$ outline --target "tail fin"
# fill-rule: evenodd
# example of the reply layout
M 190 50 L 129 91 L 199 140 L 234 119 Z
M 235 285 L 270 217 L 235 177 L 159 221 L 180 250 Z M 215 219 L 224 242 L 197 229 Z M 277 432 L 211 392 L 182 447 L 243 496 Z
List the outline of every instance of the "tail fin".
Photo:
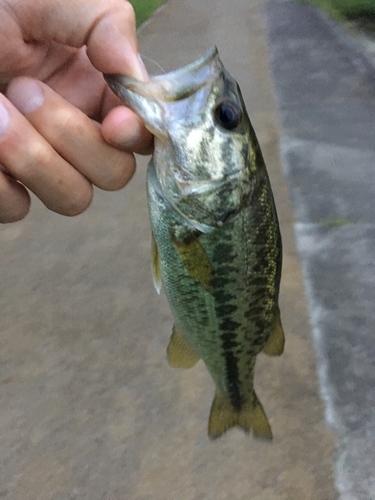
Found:
M 246 433 L 252 433 L 254 437 L 259 437 L 268 439 L 272 439 L 272 432 L 268 421 L 262 406 L 254 391 L 253 396 L 250 401 L 244 402 L 240 410 L 236 410 L 232 405 L 229 398 L 216 393 L 212 404 L 208 428 L 209 437 L 213 439 L 218 438 L 230 428 L 236 426 L 243 428 Z

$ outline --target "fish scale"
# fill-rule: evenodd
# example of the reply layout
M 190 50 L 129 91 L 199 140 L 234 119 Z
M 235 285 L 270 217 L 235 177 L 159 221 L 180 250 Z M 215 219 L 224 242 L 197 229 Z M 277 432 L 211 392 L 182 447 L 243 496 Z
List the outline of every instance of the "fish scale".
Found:
M 260 148 L 246 111 L 238 85 L 225 69 L 218 56 L 217 49 L 212 47 L 204 57 L 184 68 L 141 82 L 118 75 L 106 75 L 107 81 L 116 94 L 136 112 L 155 135 L 155 152 L 148 168 L 147 181 L 149 211 L 153 238 L 152 253 L 154 280 L 158 291 L 163 283 L 175 322 L 167 353 L 168 362 L 172 367 L 189 368 L 202 358 L 215 383 L 216 391 L 209 419 L 209 435 L 215 439 L 231 427 L 238 426 L 256 436 L 270 438 L 272 434 L 267 418 L 254 390 L 255 357 L 262 351 L 270 355 L 279 355 L 283 352 L 284 340 L 278 304 L 282 252 L 280 232 L 271 188 Z

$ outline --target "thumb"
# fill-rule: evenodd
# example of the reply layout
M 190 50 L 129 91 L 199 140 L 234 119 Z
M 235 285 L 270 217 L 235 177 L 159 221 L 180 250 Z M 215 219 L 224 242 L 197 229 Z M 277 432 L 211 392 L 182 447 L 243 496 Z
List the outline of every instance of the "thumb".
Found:
M 128 1 L 122 0 L 77 0 L 70 2 L 63 0 L 30 0 L 26 1 L 8 0 L 7 4 L 13 12 L 13 17 L 19 25 L 25 43 L 45 42 L 52 41 L 78 48 L 86 45 L 89 59 L 98 70 L 105 73 L 120 73 L 143 80 L 145 79 L 145 71 L 138 55 L 138 47 L 134 9 Z

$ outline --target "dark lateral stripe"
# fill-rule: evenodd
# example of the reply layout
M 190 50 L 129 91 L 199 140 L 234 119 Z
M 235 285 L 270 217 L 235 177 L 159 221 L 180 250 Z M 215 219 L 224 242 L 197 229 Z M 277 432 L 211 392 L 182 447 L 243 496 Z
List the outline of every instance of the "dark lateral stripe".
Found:
M 235 333 L 225 333 L 221 334 L 222 346 L 226 367 L 227 382 L 228 386 L 230 399 L 231 403 L 236 410 L 240 410 L 242 405 L 242 399 L 241 390 L 239 382 L 239 378 L 238 359 L 233 352 L 234 348 L 238 345 L 236 340 Z M 231 326 L 240 326 L 236 322 L 230 321 Z
M 242 405 L 242 399 L 241 388 L 239 382 L 239 361 L 235 353 L 238 347 L 238 343 L 236 337 L 236 332 L 241 325 L 237 321 L 233 320 L 234 314 L 238 308 L 238 302 L 227 286 L 232 280 L 232 275 L 236 275 L 238 272 L 237 268 L 232 264 L 236 254 L 235 248 L 231 241 L 231 234 L 226 234 L 227 240 L 218 242 L 213 252 L 212 259 L 212 263 L 215 264 L 215 272 L 213 284 L 213 296 L 216 304 L 215 306 L 217 317 L 219 321 L 219 327 L 222 351 L 225 362 L 226 372 L 226 384 L 232 406 L 239 411 Z
M 242 399 L 241 390 L 239 382 L 238 360 L 232 352 L 227 352 L 225 355 L 228 382 L 229 394 L 231 403 L 234 408 L 239 411 L 242 405 Z

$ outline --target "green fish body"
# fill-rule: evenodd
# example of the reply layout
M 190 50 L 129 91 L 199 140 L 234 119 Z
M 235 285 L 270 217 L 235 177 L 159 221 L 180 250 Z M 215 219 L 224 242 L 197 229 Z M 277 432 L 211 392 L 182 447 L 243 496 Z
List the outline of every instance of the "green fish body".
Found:
M 144 83 L 115 75 L 105 77 L 112 89 L 143 118 L 147 126 L 155 135 L 155 152 L 148 168 L 147 184 L 149 209 L 152 232 L 152 265 L 155 285 L 158 291 L 163 284 L 175 321 L 167 356 L 170 366 L 188 369 L 202 358 L 215 383 L 216 392 L 211 411 L 208 430 L 210 436 L 215 439 L 232 426 L 239 426 L 256 436 L 270 438 L 272 434 L 267 418 L 254 390 L 254 373 L 256 356 L 262 351 L 270 355 L 279 355 L 283 352 L 284 340 L 278 304 L 282 254 L 280 232 L 271 188 L 260 148 L 250 122 L 237 84 L 221 64 L 216 48 L 212 48 L 204 57 L 184 68 Z

